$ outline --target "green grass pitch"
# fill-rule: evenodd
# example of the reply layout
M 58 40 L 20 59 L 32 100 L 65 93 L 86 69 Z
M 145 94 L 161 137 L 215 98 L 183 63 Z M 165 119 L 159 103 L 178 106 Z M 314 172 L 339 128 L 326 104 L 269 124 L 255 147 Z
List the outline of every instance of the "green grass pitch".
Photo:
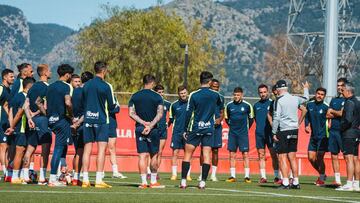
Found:
M 48 202 L 52 203 L 57 202 L 144 202 L 185 202 L 189 203 L 196 202 L 285 202 L 360 202 L 360 192 L 344 192 L 336 191 L 329 186 L 323 187 L 318 187 L 313 184 L 315 177 L 300 177 L 301 190 L 279 190 L 275 188 L 278 186 L 272 183 L 262 184 L 258 184 L 259 177 L 255 175 L 252 176 L 252 183 L 245 183 L 240 179 L 234 183 L 230 183 L 224 182 L 228 175 L 218 175 L 219 182 L 207 182 L 207 187 L 204 191 L 196 188 L 198 182 L 195 180 L 198 174 L 191 174 L 194 180 L 188 183 L 189 187 L 186 189 L 178 189 L 179 181 L 169 181 L 170 174 L 161 173 L 161 183 L 167 186 L 165 189 L 138 189 L 139 175 L 134 173 L 125 174 L 130 178 L 122 180 L 110 178 L 111 173 L 107 173 L 107 177 L 103 180 L 114 187 L 110 189 L 98 189 L 93 187 L 84 189 L 76 186 L 70 186 L 62 188 L 51 188 L 47 186 L 29 185 L 12 185 L 1 181 L 0 186 L 0 192 L 1 202 Z M 90 179 L 94 181 L 94 175 L 92 172 Z M 329 177 L 327 182 L 332 182 L 332 177 Z M 238 173 L 238 178 L 243 176 Z M 268 177 L 270 181 L 272 177 Z

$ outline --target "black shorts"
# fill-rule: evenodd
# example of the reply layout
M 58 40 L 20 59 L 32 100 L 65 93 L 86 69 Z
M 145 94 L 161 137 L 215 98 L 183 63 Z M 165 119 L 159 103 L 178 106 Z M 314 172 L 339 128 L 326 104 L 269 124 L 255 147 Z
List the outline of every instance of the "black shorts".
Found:
M 359 144 L 359 139 L 357 138 L 342 138 L 343 150 L 343 154 L 346 155 L 351 155 L 358 156 Z
M 277 135 L 278 140 L 277 153 L 280 154 L 293 152 L 297 152 L 298 135 L 298 131 L 297 129 L 295 130 L 279 131 Z

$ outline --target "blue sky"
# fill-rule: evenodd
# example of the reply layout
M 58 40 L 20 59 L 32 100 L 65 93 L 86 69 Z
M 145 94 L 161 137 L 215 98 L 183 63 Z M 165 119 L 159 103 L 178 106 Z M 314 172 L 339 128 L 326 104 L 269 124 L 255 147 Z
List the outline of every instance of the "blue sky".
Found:
M 67 26 L 74 29 L 79 29 L 79 28 L 89 24 L 95 18 L 102 14 L 101 13 L 100 5 L 109 3 L 111 5 L 116 5 L 121 7 L 125 7 L 146 8 L 157 4 L 157 0 L 1 0 L 0 4 L 10 5 L 18 8 L 22 10 L 28 21 L 34 23 L 54 23 Z M 163 0 L 164 3 L 170 2 L 172 0 Z

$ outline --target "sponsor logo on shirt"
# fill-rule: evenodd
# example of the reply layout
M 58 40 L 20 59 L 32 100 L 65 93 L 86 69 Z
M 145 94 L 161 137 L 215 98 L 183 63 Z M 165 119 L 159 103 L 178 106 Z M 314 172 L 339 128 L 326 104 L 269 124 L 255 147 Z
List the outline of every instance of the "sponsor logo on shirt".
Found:
M 198 124 L 199 129 L 209 128 L 211 125 L 210 121 L 209 121 L 205 123 L 204 121 L 200 121 Z
M 59 117 L 57 116 L 52 116 L 49 118 L 49 122 L 55 122 L 59 121 Z
M 99 112 L 95 112 L 87 111 L 86 113 L 86 117 L 92 119 L 98 119 L 99 117 Z

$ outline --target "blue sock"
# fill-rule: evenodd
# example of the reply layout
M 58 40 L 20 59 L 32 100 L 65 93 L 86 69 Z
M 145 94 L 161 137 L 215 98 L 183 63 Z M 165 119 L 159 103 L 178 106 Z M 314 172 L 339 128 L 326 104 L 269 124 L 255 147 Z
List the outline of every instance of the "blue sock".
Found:
M 58 167 L 60 162 L 61 156 L 64 150 L 65 146 L 56 146 L 54 147 L 53 156 L 51 162 L 51 174 L 55 175 L 56 174 L 57 174 Z

